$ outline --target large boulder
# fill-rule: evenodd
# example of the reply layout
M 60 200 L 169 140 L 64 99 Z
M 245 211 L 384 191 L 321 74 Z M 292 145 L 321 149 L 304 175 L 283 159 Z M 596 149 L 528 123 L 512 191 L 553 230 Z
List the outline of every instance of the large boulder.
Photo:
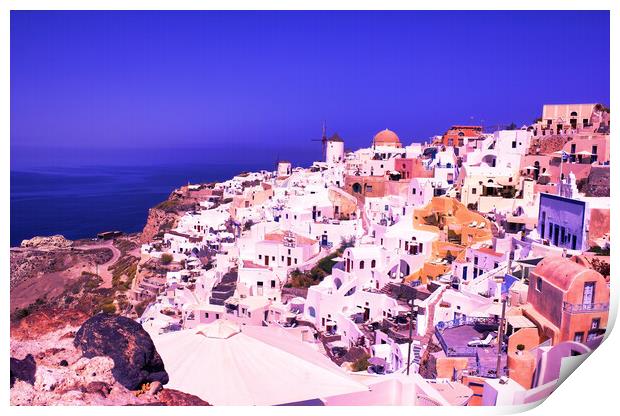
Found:
M 29 353 L 24 359 L 20 360 L 16 358 L 10 357 L 10 385 L 12 388 L 16 380 L 22 380 L 34 386 L 35 380 L 35 376 L 37 368 L 36 363 L 34 357 Z
M 128 318 L 109 314 L 100 313 L 87 320 L 77 332 L 74 341 L 74 345 L 81 350 L 84 357 L 89 358 L 100 356 L 108 356 L 114 361 L 114 367 L 112 373 L 115 379 L 126 388 L 132 390 L 139 389 L 142 384 L 157 381 L 166 384 L 169 380 L 163 361 L 157 351 L 149 334 L 144 330 L 140 324 Z

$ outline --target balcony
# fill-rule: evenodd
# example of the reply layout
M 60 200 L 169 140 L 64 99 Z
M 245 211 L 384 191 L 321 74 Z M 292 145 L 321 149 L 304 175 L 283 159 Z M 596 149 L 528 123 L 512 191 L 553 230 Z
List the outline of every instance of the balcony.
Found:
M 574 304 L 566 302 L 563 302 L 563 311 L 570 313 L 568 314 L 591 313 L 600 312 L 604 312 L 609 310 L 609 303 L 600 303 L 578 304 Z

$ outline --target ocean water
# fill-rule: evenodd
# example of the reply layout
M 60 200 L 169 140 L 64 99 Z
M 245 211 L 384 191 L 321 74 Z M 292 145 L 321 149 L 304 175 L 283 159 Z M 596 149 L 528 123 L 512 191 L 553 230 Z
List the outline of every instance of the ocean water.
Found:
M 149 208 L 164 200 L 176 188 L 184 184 L 226 180 L 243 171 L 253 171 L 272 168 L 263 163 L 223 164 L 211 164 L 140 166 L 99 166 L 48 168 L 26 168 L 10 170 L 10 246 L 17 246 L 24 239 L 39 235 L 61 234 L 70 239 L 95 237 L 98 232 L 112 230 L 131 232 L 141 231 L 146 221 Z

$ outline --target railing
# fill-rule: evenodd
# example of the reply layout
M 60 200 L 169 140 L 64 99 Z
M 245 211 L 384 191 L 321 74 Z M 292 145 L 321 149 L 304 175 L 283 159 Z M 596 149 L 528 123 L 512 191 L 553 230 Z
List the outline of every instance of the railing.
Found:
M 563 310 L 571 314 L 583 313 L 600 312 L 609 311 L 609 303 L 601 303 L 579 304 L 574 304 L 566 302 L 563 302 Z
M 443 336 L 443 332 L 447 329 L 453 328 L 465 325 L 479 325 L 498 326 L 499 320 L 494 318 L 478 317 L 464 317 L 456 320 L 439 322 L 435 327 L 435 334 L 446 356 L 451 357 L 477 357 L 477 347 L 463 346 L 449 346 Z
M 441 406 L 441 404 L 437 401 L 424 394 L 417 394 L 416 397 L 416 405 L 421 406 Z
M 481 377 L 492 378 L 497 378 L 503 376 L 508 376 L 508 368 L 504 367 L 500 369 L 500 374 L 498 377 L 496 367 L 488 367 L 480 365 L 480 363 L 477 363 L 476 368 L 476 375 Z

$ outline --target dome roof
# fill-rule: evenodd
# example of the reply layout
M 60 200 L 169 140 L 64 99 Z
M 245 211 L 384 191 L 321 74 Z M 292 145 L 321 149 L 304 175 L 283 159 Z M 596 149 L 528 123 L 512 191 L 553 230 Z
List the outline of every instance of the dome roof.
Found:
M 373 145 L 392 145 L 396 144 L 400 145 L 400 141 L 398 136 L 392 130 L 386 129 L 379 132 L 374 136 L 373 141 Z

